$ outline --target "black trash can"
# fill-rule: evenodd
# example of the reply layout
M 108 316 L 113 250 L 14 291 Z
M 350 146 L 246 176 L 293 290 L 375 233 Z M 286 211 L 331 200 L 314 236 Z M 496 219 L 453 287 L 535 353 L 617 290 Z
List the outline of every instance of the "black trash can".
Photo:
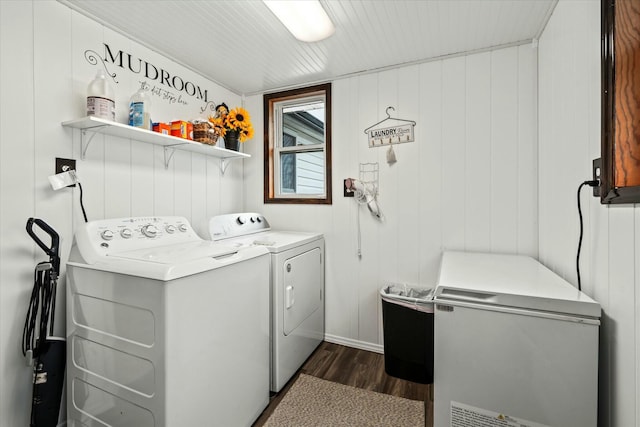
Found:
M 382 301 L 385 370 L 388 375 L 418 383 L 427 384 L 433 383 L 434 333 L 434 322 L 433 289 L 415 287 L 403 284 L 388 284 L 380 290 Z

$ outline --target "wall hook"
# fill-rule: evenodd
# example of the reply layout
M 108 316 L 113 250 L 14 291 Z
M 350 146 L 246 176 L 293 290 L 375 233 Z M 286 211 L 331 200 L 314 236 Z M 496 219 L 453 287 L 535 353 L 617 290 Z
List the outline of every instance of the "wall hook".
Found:
M 390 112 L 389 114 L 389 110 L 395 111 L 395 108 L 391 106 L 389 106 L 388 108 L 387 106 L 386 113 L 388 117 L 386 118 L 390 119 L 391 117 Z

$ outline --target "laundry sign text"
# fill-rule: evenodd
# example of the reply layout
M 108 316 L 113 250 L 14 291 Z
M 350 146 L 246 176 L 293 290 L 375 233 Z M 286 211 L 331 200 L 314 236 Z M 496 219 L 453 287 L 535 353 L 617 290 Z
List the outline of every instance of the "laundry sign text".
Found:
M 414 124 L 402 124 L 397 126 L 375 129 L 371 129 L 367 131 L 369 146 L 371 147 L 392 144 L 410 142 L 414 141 Z

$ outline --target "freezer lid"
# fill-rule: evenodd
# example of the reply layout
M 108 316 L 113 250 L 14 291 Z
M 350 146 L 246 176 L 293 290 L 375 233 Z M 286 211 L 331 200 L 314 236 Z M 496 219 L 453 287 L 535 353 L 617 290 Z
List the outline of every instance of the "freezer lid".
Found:
M 513 307 L 597 318 L 601 316 L 601 309 L 598 303 L 534 259 L 528 256 L 446 251 L 442 257 L 438 282 L 434 298 L 434 302 L 462 302 L 507 307 Z

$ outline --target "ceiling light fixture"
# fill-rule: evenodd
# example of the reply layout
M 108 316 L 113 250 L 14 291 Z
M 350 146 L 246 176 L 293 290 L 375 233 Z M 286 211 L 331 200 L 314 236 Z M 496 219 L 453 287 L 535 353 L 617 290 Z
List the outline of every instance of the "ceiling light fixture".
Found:
M 276 16 L 292 34 L 296 39 L 306 42 L 314 42 L 322 40 L 334 34 L 335 28 L 333 24 L 318 0 L 287 0 L 283 1 L 267 0 L 263 0 L 266 5 Z

